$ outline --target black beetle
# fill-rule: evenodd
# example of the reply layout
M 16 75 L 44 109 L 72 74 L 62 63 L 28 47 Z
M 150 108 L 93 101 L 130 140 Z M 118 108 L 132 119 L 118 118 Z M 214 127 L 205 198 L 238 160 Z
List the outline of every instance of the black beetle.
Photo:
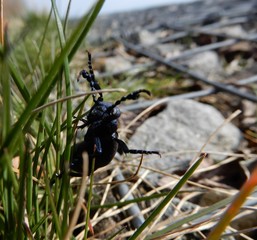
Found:
M 133 100 L 137 100 L 142 92 L 150 95 L 149 90 L 141 89 L 131 93 L 126 96 L 124 96 L 113 104 L 108 102 L 103 101 L 103 97 L 102 93 L 98 93 L 99 96 L 93 95 L 94 104 L 87 115 L 86 119 L 82 119 L 83 123 L 79 128 L 89 127 L 88 128 L 83 141 L 73 146 L 70 164 L 70 176 L 82 176 L 83 172 L 83 152 L 87 152 L 88 156 L 88 176 L 91 172 L 93 158 L 95 158 L 95 164 L 94 171 L 99 168 L 105 166 L 111 162 L 117 151 L 121 154 L 125 153 L 138 154 L 161 154 L 157 151 L 150 151 L 133 149 L 129 149 L 125 143 L 118 138 L 117 127 L 118 129 L 118 120 L 121 114 L 120 110 L 117 106 L 122 102 L 130 99 Z M 101 89 L 95 78 L 91 62 L 91 55 L 88 51 L 88 64 L 89 72 L 82 70 L 79 74 L 78 80 L 81 76 L 89 82 L 92 91 L 99 90 Z

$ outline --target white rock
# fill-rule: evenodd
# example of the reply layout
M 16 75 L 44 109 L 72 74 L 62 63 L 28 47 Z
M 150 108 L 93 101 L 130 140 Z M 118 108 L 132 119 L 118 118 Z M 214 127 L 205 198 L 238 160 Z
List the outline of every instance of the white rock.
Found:
M 191 57 L 187 60 L 182 62 L 187 65 L 188 65 L 190 69 L 207 78 L 211 80 L 218 80 L 218 81 L 222 79 L 224 74 L 224 71 L 220 62 L 220 61 L 219 57 L 217 53 L 213 51 L 206 51 L 195 55 Z
M 214 131 L 224 122 L 224 118 L 220 112 L 212 106 L 191 100 L 173 100 L 168 103 L 167 108 L 156 116 L 148 119 L 138 128 L 130 140 L 129 145 L 130 148 L 153 150 L 160 150 L 163 154 L 162 158 L 153 155 L 145 157 L 144 165 L 156 169 L 165 171 L 171 173 L 175 170 L 185 170 L 195 155 L 195 152 L 199 151 Z M 239 146 L 241 135 L 239 129 L 229 122 L 221 128 L 221 129 L 212 139 L 207 145 L 204 150 L 219 153 L 230 152 L 234 150 Z M 219 154 L 211 154 L 210 156 L 217 161 L 224 159 L 224 156 Z M 168 156 L 164 155 L 169 152 Z M 157 181 L 156 178 L 153 183 Z

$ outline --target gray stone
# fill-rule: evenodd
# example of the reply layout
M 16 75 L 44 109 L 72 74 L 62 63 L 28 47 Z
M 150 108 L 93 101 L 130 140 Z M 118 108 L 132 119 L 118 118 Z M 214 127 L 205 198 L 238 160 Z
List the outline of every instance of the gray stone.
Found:
M 126 69 L 131 68 L 132 64 L 130 60 L 123 58 L 125 57 L 118 56 L 114 56 L 116 57 L 109 57 L 105 59 L 105 68 L 106 72 L 110 72 L 126 70 Z
M 179 56 L 181 53 L 185 48 L 183 45 L 175 43 L 168 43 L 164 44 L 158 44 L 154 47 L 160 52 L 160 54 L 166 58 L 171 58 Z
M 158 35 L 159 35 L 157 31 L 157 33 L 153 33 L 146 30 L 142 30 L 138 33 L 139 35 L 139 39 L 141 44 L 146 45 L 151 45 L 156 43 L 157 41 L 158 43 Z
M 190 69 L 199 74 L 211 80 L 218 81 L 219 81 L 223 78 L 224 74 L 225 74 L 220 61 L 218 54 L 214 51 L 206 51 L 201 53 L 194 55 L 185 61 L 181 62 L 187 65 L 188 65 Z
M 177 170 L 186 170 L 190 162 L 205 143 L 212 133 L 223 123 L 224 119 L 220 112 L 210 105 L 204 104 L 191 100 L 173 100 L 168 103 L 167 108 L 156 116 L 148 119 L 138 128 L 130 140 L 129 144 L 130 148 L 153 150 L 159 150 L 163 153 L 161 159 L 153 155 L 145 157 L 144 160 L 143 165 L 154 169 L 162 170 L 166 172 L 171 173 Z M 241 133 L 233 124 L 228 123 L 213 137 L 209 144 L 205 147 L 204 151 L 219 152 L 230 152 L 236 149 L 239 145 L 241 138 Z M 155 175 L 146 178 L 154 183 L 158 183 L 159 174 L 153 174 Z M 211 154 L 210 157 L 217 161 L 221 161 L 224 156 L 217 154 Z
M 214 30 L 215 33 L 225 34 L 230 36 L 239 37 L 246 36 L 247 34 L 247 33 L 243 28 L 241 25 L 236 25 L 232 26 L 229 26 Z

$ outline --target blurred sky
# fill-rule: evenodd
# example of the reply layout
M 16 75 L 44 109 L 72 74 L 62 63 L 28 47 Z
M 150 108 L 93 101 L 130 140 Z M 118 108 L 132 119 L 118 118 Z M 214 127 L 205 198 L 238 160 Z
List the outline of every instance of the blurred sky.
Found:
M 190 2 L 194 0 L 106 0 L 100 14 L 103 14 L 117 12 L 131 10 L 142 9 L 155 6 L 159 6 L 167 4 L 176 3 L 181 3 Z M 92 5 L 96 0 L 72 0 L 72 3 L 70 15 L 72 17 L 79 17 L 83 15 Z M 34 11 L 34 10 L 41 11 L 48 11 L 51 6 L 51 0 L 38 0 L 34 1 L 28 0 L 24 0 L 28 9 Z M 60 12 L 63 17 L 67 6 L 68 0 L 57 0 L 57 5 Z

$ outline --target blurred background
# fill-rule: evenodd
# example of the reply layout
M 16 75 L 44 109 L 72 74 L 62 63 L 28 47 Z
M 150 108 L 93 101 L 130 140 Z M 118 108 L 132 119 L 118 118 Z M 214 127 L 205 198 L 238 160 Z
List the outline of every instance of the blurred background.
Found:
M 191 2 L 195 0 L 144 0 L 140 1 L 136 0 L 127 0 L 121 1 L 111 0 L 107 0 L 104 5 L 101 11 L 101 14 L 113 13 L 116 12 L 133 10 L 142 9 L 150 7 L 165 5 L 175 3 L 182 3 Z M 27 11 L 24 10 L 35 11 L 40 12 L 49 11 L 51 7 L 51 1 L 49 0 L 40 1 L 20 0 L 10 0 L 5 2 L 6 14 L 18 15 Z M 96 1 L 92 0 L 84 1 L 82 5 L 80 0 L 73 0 L 71 5 L 70 17 L 74 18 L 82 16 L 92 5 Z M 68 0 L 61 1 L 57 1 L 57 5 L 61 15 L 65 15 L 65 10 L 68 4 Z

